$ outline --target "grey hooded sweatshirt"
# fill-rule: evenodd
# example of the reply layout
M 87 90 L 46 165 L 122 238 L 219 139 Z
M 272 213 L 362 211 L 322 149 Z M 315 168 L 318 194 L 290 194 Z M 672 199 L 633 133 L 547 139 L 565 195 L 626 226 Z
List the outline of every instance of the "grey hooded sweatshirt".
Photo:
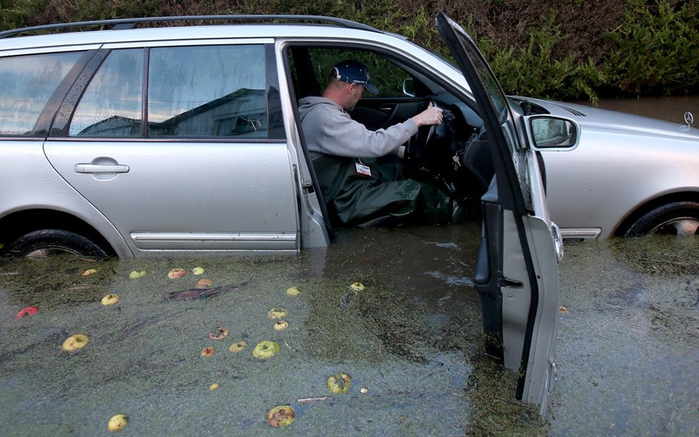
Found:
M 349 114 L 330 98 L 311 96 L 299 100 L 299 111 L 306 142 L 311 159 L 315 160 L 325 155 L 360 158 L 377 158 L 391 153 L 396 154 L 399 147 L 407 142 L 410 138 L 418 132 L 418 127 L 412 119 L 406 121 L 387 128 L 374 131 L 368 129 L 360 123 L 352 119 Z

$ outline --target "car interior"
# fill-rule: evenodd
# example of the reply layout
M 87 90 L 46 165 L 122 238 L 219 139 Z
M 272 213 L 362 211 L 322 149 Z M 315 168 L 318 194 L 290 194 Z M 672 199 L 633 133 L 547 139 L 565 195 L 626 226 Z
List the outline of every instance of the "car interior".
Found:
M 406 145 L 406 153 L 402 159 L 392 155 L 380 159 L 386 162 L 402 165 L 404 174 L 411 178 L 432 183 L 450 195 L 467 213 L 466 217 L 480 217 L 479 200 L 490 184 L 494 171 L 481 119 L 474 109 L 455 97 L 441 86 L 413 67 L 379 53 L 353 48 L 330 46 L 306 46 L 292 45 L 287 50 L 287 59 L 290 82 L 293 86 L 292 94 L 297 101 L 305 96 L 321 96 L 333 65 L 343 59 L 354 59 L 368 66 L 372 82 L 379 87 L 379 95 L 365 93 L 350 115 L 371 130 L 385 128 L 404 121 L 422 111 L 431 103 L 443 108 L 444 120 L 440 126 L 424 126 Z M 326 209 L 322 212 L 328 218 Z

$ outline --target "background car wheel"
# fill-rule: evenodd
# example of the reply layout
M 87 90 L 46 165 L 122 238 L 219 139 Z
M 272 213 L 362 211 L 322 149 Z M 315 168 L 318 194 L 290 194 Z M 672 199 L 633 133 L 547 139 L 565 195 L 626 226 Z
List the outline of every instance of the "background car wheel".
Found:
M 7 250 L 8 255 L 15 257 L 33 257 L 38 258 L 67 253 L 82 257 L 97 258 L 104 258 L 108 256 L 104 249 L 90 239 L 75 233 L 69 231 L 56 229 L 44 229 L 30 232 L 20 237 L 10 244 Z
M 674 202 L 656 208 L 646 213 L 630 226 L 624 235 L 626 237 L 633 237 L 657 234 L 682 235 L 697 235 L 699 230 L 699 202 Z

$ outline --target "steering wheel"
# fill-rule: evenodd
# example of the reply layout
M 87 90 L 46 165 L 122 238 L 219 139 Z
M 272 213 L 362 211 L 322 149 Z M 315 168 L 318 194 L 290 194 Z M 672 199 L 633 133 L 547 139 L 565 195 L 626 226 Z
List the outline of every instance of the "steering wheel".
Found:
M 418 128 L 418 132 L 409 139 L 405 148 L 403 160 L 403 165 L 408 171 L 415 170 L 419 167 L 424 154 L 429 144 L 432 140 L 439 125 L 430 125 Z

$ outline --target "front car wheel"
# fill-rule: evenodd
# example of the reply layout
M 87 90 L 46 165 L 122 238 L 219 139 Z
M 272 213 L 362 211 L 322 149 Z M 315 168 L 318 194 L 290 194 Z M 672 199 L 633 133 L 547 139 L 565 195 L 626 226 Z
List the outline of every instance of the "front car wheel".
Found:
M 684 235 L 691 236 L 699 234 L 699 202 L 687 201 L 674 202 L 655 208 L 644 214 L 635 222 L 629 228 L 624 234 L 624 237 L 635 237 L 659 234 L 674 235 Z

